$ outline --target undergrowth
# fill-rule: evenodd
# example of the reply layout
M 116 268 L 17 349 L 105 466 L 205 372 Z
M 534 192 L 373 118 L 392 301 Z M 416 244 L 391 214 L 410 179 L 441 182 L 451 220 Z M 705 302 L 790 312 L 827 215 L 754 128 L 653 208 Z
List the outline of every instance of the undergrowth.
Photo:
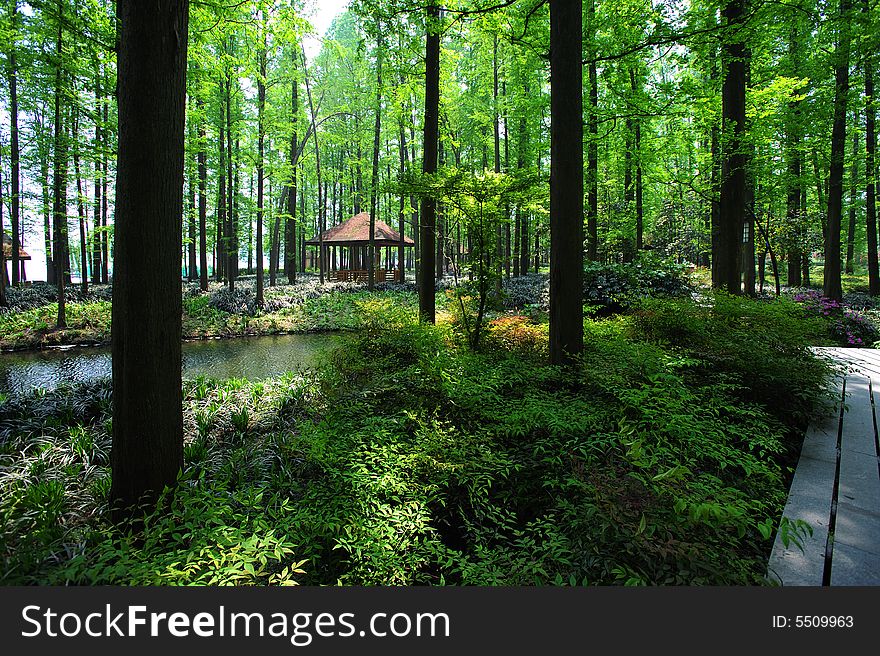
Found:
M 451 327 L 416 324 L 413 309 L 382 298 L 364 302 L 359 333 L 320 370 L 261 382 L 196 380 L 184 386 L 185 466 L 178 485 L 145 520 L 142 534 L 108 522 L 109 385 L 7 399 L 0 407 L 0 546 L 3 583 L 113 584 L 522 585 L 661 584 L 751 585 L 763 583 L 767 557 L 786 496 L 786 465 L 797 448 L 799 431 L 825 399 L 826 366 L 806 349 L 813 328 L 792 304 L 755 302 L 718 295 L 700 304 L 689 299 L 641 302 L 633 313 L 585 323 L 586 349 L 580 365 L 568 370 L 545 365 L 546 328 L 521 317 L 501 318 L 491 325 L 483 351 L 471 353 Z

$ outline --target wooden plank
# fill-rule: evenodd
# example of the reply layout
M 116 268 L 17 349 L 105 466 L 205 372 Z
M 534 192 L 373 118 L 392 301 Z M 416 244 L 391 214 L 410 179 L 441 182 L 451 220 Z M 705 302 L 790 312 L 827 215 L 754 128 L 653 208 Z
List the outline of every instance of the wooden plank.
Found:
M 841 451 L 837 517 L 834 529 L 831 578 L 832 585 L 841 585 L 843 581 L 867 581 L 870 572 L 880 572 L 880 475 L 877 458 L 877 439 L 869 379 L 863 376 L 852 375 L 847 378 L 848 410 L 845 414 L 841 436 Z
M 813 529 L 812 535 L 803 536 L 802 549 L 795 544 L 784 545 L 781 534 L 777 534 L 768 566 L 768 579 L 784 586 L 818 586 L 822 584 L 825 564 L 825 554 L 831 515 L 831 507 L 836 469 L 836 452 L 841 404 L 843 397 L 843 379 L 839 376 L 836 381 L 839 401 L 823 419 L 811 426 L 806 435 L 783 515 L 791 522 L 801 520 L 808 523 Z

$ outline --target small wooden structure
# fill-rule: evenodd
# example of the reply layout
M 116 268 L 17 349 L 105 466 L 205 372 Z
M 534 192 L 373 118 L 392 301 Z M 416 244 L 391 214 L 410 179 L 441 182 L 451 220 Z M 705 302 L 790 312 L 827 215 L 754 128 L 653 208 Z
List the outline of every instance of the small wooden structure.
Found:
M 364 282 L 368 280 L 370 229 L 370 214 L 362 212 L 342 223 L 326 230 L 321 234 L 320 239 L 307 240 L 304 245 L 316 247 L 316 251 L 322 250 L 318 256 L 318 264 L 330 280 Z M 399 247 L 412 248 L 415 242 L 409 237 L 403 236 L 382 221 L 377 219 L 374 226 L 375 263 L 376 267 L 375 282 L 404 281 L 404 263 L 399 256 Z
M 4 263 L 8 263 L 12 261 L 12 237 L 4 232 L 2 236 L 3 260 Z M 32 259 L 30 255 L 19 245 L 19 252 L 20 280 L 25 281 L 26 279 L 24 261 Z M 3 275 L 6 277 L 7 285 L 9 276 L 4 265 Z

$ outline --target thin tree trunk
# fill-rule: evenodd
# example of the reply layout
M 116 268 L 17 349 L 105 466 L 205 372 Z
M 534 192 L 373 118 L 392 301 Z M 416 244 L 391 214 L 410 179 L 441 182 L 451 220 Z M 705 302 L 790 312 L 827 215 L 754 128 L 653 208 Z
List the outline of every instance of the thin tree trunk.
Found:
M 440 21 L 440 12 L 436 0 L 432 0 L 427 9 L 426 42 L 426 78 L 423 149 L 423 174 L 433 174 L 437 171 L 439 128 Z M 434 267 L 436 202 L 432 199 L 427 197 L 422 200 L 419 230 L 419 246 L 420 250 L 418 290 L 420 320 L 429 323 L 435 323 L 435 286 Z
M 18 6 L 18 0 L 10 0 L 10 35 L 11 41 L 7 65 L 7 76 L 9 91 L 10 143 L 11 188 L 10 197 L 12 243 L 11 262 L 11 282 L 14 287 L 20 285 L 20 195 L 21 191 L 20 172 L 20 154 L 18 120 L 17 68 L 16 49 Z
M 291 173 L 290 182 L 288 186 L 287 209 L 288 216 L 285 227 L 285 270 L 289 284 L 294 284 L 296 280 L 296 233 L 297 172 L 298 160 L 298 134 L 297 130 L 299 109 L 297 65 L 297 59 L 296 50 L 293 48 L 291 60 L 291 115 L 292 127 L 289 156 L 289 163 L 291 167 Z
M 257 179 L 257 214 L 256 237 L 256 302 L 258 307 L 262 308 L 264 304 L 263 277 L 263 230 L 264 196 L 265 101 L 266 92 L 265 88 L 267 47 L 265 17 L 261 11 L 261 21 L 262 41 L 258 55 L 259 61 L 259 70 L 257 83 L 258 103 L 258 154 L 256 175 Z
M 850 39 L 849 18 L 850 0 L 840 0 L 838 44 L 835 53 L 836 62 L 835 71 L 835 93 L 830 162 L 826 240 L 823 293 L 828 298 L 840 301 L 842 297 L 841 270 L 841 248 L 840 239 L 843 187 L 844 155 L 845 148 L 847 99 L 849 88 Z
M 206 131 L 204 113 L 204 104 L 200 96 L 197 100 L 197 106 L 199 110 L 198 143 L 197 161 L 198 165 L 199 191 L 198 209 L 199 221 L 199 274 L 200 288 L 203 292 L 208 290 L 207 236 L 207 165 L 206 142 Z
M 875 158 L 876 140 L 873 69 L 875 53 L 871 51 L 866 51 L 864 60 L 865 92 L 866 156 L 865 162 L 866 172 L 866 234 L 868 249 L 867 261 L 868 263 L 869 291 L 872 296 L 880 295 L 880 273 L 878 273 L 878 250 L 876 208 L 876 162 Z M 868 0 L 863 0 L 862 12 L 870 12 Z
M 101 152 L 102 160 L 102 173 L 101 178 L 102 190 L 101 197 L 102 201 L 101 236 L 101 253 L 102 257 L 101 272 L 101 279 L 103 284 L 109 284 L 109 235 L 108 226 L 109 204 L 108 188 L 109 182 L 109 149 L 108 145 L 111 141 L 111 129 L 109 125 L 109 102 L 105 95 L 102 104 L 102 133 L 103 147 Z M 106 68 L 102 67 L 103 76 L 107 75 Z M 105 89 L 109 88 L 105 78 Z
M 381 128 L 382 71 L 383 44 L 381 24 L 377 24 L 377 56 L 376 69 L 377 73 L 375 105 L 375 114 L 371 192 L 371 208 L 369 226 L 368 289 L 372 291 L 375 286 L 376 263 L 375 258 L 375 228 L 378 209 L 379 163 L 379 155 Z
M 80 241 L 80 264 L 81 286 L 83 296 L 87 295 L 89 290 L 88 267 L 89 254 L 87 249 L 86 228 L 87 219 L 85 209 L 81 173 L 79 151 L 79 140 L 77 136 L 79 132 L 79 112 L 74 108 L 73 137 L 73 158 L 77 192 L 77 212 L 79 221 Z
M 62 68 L 63 42 L 63 2 L 59 0 L 57 7 L 57 29 L 55 75 L 54 120 L 54 161 L 53 184 L 53 253 L 55 265 L 58 307 L 56 325 L 58 329 L 66 329 L 66 316 L 65 285 L 67 273 L 66 262 L 67 228 L 66 203 L 67 163 L 67 141 L 63 133 L 62 124 L 63 73 Z
M 238 250 L 237 237 L 237 223 L 235 213 L 235 193 L 233 175 L 234 163 L 232 133 L 232 108 L 231 104 L 232 86 L 232 72 L 227 71 L 225 88 L 226 142 L 228 156 L 226 169 L 228 194 L 227 227 L 226 231 L 227 239 L 224 250 L 227 256 L 227 276 L 230 290 L 234 290 L 237 271 Z
M 858 201 L 857 194 L 858 170 L 859 134 L 857 130 L 853 130 L 853 153 L 850 176 L 849 205 L 849 220 L 847 230 L 847 248 L 845 264 L 845 272 L 850 275 L 854 273 L 854 254 L 856 223 L 856 208 Z M 854 124 L 857 123 L 857 115 L 854 119 Z
M 799 286 L 803 284 L 802 271 L 802 255 L 803 243 L 805 239 L 801 204 L 802 186 L 801 129 L 800 101 L 791 101 L 788 108 L 788 119 L 786 127 L 787 145 L 787 195 L 786 208 L 787 222 L 793 229 L 795 240 L 790 246 L 787 257 L 788 269 L 788 285 Z M 792 77 L 800 77 L 800 43 L 799 30 L 797 24 L 791 29 L 788 50 L 792 65 Z

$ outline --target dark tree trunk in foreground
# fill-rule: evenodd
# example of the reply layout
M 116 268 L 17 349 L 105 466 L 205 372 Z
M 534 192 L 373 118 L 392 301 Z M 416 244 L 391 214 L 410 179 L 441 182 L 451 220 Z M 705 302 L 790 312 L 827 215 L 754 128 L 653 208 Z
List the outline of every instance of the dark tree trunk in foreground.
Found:
M 428 18 L 426 40 L 426 81 L 423 150 L 423 173 L 430 174 L 436 172 L 438 155 L 440 49 L 439 20 L 439 8 L 433 4 L 427 8 Z M 419 244 L 420 250 L 418 287 L 420 319 L 425 322 L 435 323 L 435 237 L 436 201 L 432 198 L 423 198 L 422 203 L 419 230 Z
M 878 272 L 878 254 L 876 208 L 876 163 L 875 158 L 876 138 L 873 71 L 874 57 L 874 52 L 866 52 L 864 63 L 865 84 L 866 144 L 866 236 L 868 248 L 868 260 L 869 291 L 872 296 L 880 295 L 880 272 Z M 869 12 L 868 0 L 864 0 L 862 11 Z
M 154 499 L 167 486 L 173 486 L 183 463 L 183 437 L 181 383 L 181 279 L 179 269 L 183 198 L 185 86 L 188 16 L 188 0 L 118 0 L 117 8 L 120 30 L 118 61 L 119 148 L 116 208 L 114 294 L 112 313 L 113 430 L 111 499 L 119 516 L 143 498 Z
M 835 54 L 835 91 L 827 213 L 827 219 L 823 293 L 827 297 L 838 301 L 842 299 L 841 268 L 841 245 L 840 240 L 843 186 L 844 156 L 845 147 L 847 98 L 849 90 L 850 29 L 848 24 L 850 0 L 840 0 L 840 14 L 838 43 Z
M 742 25 L 744 17 L 744 0 L 729 0 L 723 11 L 727 31 L 722 46 L 722 57 L 724 69 L 724 79 L 722 89 L 723 144 L 722 176 L 719 211 L 719 227 L 717 247 L 713 254 L 717 276 L 716 286 L 733 294 L 741 294 L 740 269 L 741 245 L 746 206 L 746 155 L 743 140 L 745 129 L 746 60 L 747 52 L 743 42 Z
M 583 303 L 582 298 L 583 260 L 583 160 L 582 64 L 582 9 L 580 1 L 550 0 L 551 42 L 551 164 L 550 187 L 550 330 L 549 341 L 551 363 L 558 364 L 570 362 L 583 351 Z

